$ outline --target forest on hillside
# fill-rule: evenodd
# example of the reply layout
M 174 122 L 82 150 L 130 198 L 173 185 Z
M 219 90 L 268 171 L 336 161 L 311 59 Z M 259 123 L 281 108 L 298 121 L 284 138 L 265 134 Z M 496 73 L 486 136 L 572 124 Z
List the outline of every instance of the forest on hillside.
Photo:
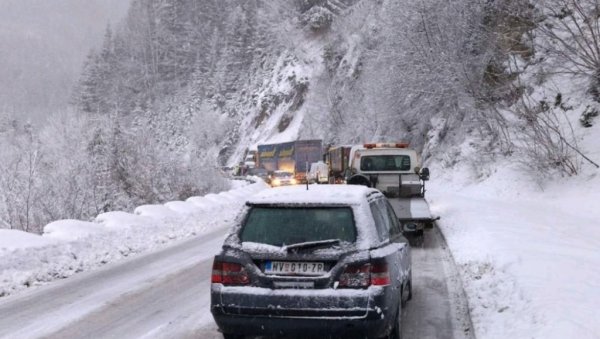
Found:
M 25 120 L 30 119 L 35 123 L 57 111 L 65 108 L 68 104 L 73 82 L 78 79 L 85 55 L 89 52 L 88 48 L 96 45 L 102 41 L 103 31 L 107 21 L 115 22 L 121 19 L 128 7 L 128 0 L 54 0 L 50 1 L 28 0 L 1 0 L 0 8 L 0 111 Z
M 124 22 L 107 27 L 103 44 L 91 52 L 73 94 L 73 109 L 53 115 L 44 126 L 37 127 L 8 115 L 0 116 L 0 226 L 39 233 L 49 221 L 66 218 L 85 219 L 110 210 L 129 210 L 141 204 L 164 202 L 222 189 L 226 185 L 217 168 L 238 162 L 249 145 L 276 139 L 282 132 L 293 131 L 297 138 L 322 138 L 326 143 L 337 144 L 379 140 L 409 140 L 428 161 L 440 161 L 450 166 L 461 157 L 456 148 L 467 134 L 477 135 L 481 142 L 474 146 L 482 156 L 476 161 L 492 161 L 494 157 L 522 154 L 521 162 L 534 161 L 540 169 L 559 174 L 576 175 L 583 161 L 569 131 L 559 122 L 572 111 L 560 92 L 552 94 L 552 100 L 532 98 L 530 94 L 551 74 L 562 72 L 585 83 L 585 95 L 592 102 L 598 102 L 600 65 L 598 11 L 594 1 L 548 0 L 540 3 L 527 0 L 461 1 L 431 0 L 299 0 L 283 2 L 264 0 L 133 0 Z M 592 106 L 580 116 L 590 127 L 597 112 Z M 529 67 L 538 69 L 533 79 L 523 77 Z

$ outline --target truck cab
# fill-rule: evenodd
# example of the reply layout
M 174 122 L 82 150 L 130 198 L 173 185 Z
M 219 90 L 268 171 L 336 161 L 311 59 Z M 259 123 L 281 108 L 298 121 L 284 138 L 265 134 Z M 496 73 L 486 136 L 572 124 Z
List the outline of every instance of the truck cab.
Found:
M 388 198 L 399 220 L 403 226 L 403 231 L 407 237 L 416 239 L 415 243 L 422 243 L 424 229 L 433 225 L 434 219 L 429 210 L 429 206 L 425 198 L 425 183 L 429 178 L 429 170 L 421 167 L 419 156 L 415 150 L 408 148 L 408 143 L 369 143 L 371 144 L 355 145 L 350 149 L 348 167 L 346 171 L 346 180 L 348 184 L 364 185 L 378 189 Z
M 405 197 L 424 196 L 424 181 L 428 179 L 428 169 L 421 169 L 420 160 L 415 150 L 409 149 L 407 143 L 381 143 L 379 144 L 366 144 L 353 146 L 350 152 L 348 171 L 346 178 L 347 182 L 351 184 L 360 184 L 376 188 L 383 192 L 388 198 L 401 197 Z

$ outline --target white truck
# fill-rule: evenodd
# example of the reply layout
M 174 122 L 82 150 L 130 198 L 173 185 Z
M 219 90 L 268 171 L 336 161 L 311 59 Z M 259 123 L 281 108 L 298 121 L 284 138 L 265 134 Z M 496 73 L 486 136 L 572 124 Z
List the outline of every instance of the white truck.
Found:
M 256 167 L 256 159 L 257 151 L 255 150 L 248 150 L 244 159 L 244 161 L 243 165 L 248 169 L 252 169 Z
M 424 229 L 433 227 L 433 222 L 440 218 L 434 218 L 429 210 L 429 206 L 425 198 L 425 183 L 429 178 L 429 168 L 421 168 L 420 160 L 415 150 L 409 149 L 407 143 L 372 143 L 370 144 L 356 145 L 351 147 L 346 172 L 346 183 L 351 184 L 358 184 L 376 188 L 386 195 L 402 225 L 404 234 L 416 245 L 422 245 L 424 238 Z
M 309 183 L 326 184 L 329 182 L 329 166 L 322 161 L 317 161 L 319 162 L 312 163 L 310 167 L 309 176 L 309 180 L 308 178 Z

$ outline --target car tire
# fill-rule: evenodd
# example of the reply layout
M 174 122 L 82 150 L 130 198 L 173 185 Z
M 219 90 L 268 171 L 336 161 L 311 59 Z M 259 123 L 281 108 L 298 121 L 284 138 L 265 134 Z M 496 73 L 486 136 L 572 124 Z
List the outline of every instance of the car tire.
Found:
M 361 185 L 369 187 L 371 187 L 371 181 L 367 177 L 363 175 L 357 174 L 348 179 L 348 180 L 347 184 L 352 185 Z
M 387 339 L 401 339 L 402 337 L 402 308 L 401 303 L 403 302 L 400 302 L 397 313 L 396 320 L 391 332 L 387 337 Z
M 411 234 L 408 238 L 410 245 L 414 247 L 421 247 L 424 245 L 425 237 L 424 232 L 425 231 L 421 230 Z
M 416 240 L 417 246 L 422 247 L 424 246 L 425 238 L 424 234 L 422 233 L 418 235 Z
M 405 288 L 407 289 L 407 294 L 405 300 L 403 297 L 402 302 L 402 307 L 405 307 L 408 301 L 410 301 L 412 298 L 412 282 L 409 280 L 407 283 Z M 404 294 L 403 292 L 403 296 L 404 298 Z

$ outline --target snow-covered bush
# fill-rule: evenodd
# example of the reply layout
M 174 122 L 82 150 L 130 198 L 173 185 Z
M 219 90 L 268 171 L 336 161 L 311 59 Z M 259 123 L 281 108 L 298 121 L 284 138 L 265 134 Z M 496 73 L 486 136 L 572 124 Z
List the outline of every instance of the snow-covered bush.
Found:
M 341 48 L 341 44 L 330 43 L 324 47 L 323 55 L 322 56 L 327 70 L 329 75 L 333 76 L 337 69 L 343 59 L 345 52 Z
M 599 101 L 600 85 L 597 75 L 600 71 L 599 36 L 597 8 L 594 0 L 548 0 L 532 2 L 522 0 L 513 3 L 507 0 L 503 6 L 492 8 L 500 14 L 495 16 L 491 27 L 496 38 L 496 50 L 493 61 L 499 71 L 487 76 L 487 83 L 493 85 L 487 96 L 491 104 L 485 116 L 495 127 L 500 140 L 509 154 L 514 154 L 529 168 L 535 168 L 537 173 L 559 173 L 563 175 L 579 174 L 585 161 L 597 166 L 580 147 L 577 125 L 590 126 L 595 104 L 593 101 Z
M 600 33 L 599 17 L 600 11 L 597 0 L 545 0 L 536 4 L 546 19 L 541 23 L 537 29 L 540 34 L 541 51 L 545 51 L 556 62 L 554 66 L 561 71 L 576 75 L 582 75 L 590 79 L 590 92 L 599 92 L 600 82 Z
M 32 125 L 15 122 L 0 133 L 0 228 L 12 228 L 40 234 L 44 225 L 56 219 L 76 219 L 85 220 L 100 213 L 115 210 L 130 210 L 139 205 L 185 199 L 189 197 L 227 189 L 227 183 L 217 171 L 216 158 L 208 140 L 213 140 L 220 129 L 208 124 L 193 131 L 205 131 L 208 139 L 198 140 L 207 144 L 183 143 L 176 141 L 182 138 L 193 139 L 190 131 L 194 125 L 188 124 L 189 129 L 179 137 L 157 133 L 149 121 L 127 129 L 113 116 L 91 118 L 75 113 L 61 113 L 53 116 L 43 128 L 36 128 Z M 164 125 L 159 124 L 160 129 L 168 130 Z
M 582 126 L 588 128 L 593 126 L 593 119 L 599 115 L 598 109 L 587 106 L 580 118 L 580 122 Z
M 296 0 L 296 4 L 301 12 L 303 13 L 309 10 L 315 6 L 318 5 L 322 5 L 327 1 L 325 0 Z
M 319 31 L 327 29 L 330 27 L 333 21 L 333 13 L 328 9 L 321 6 L 314 6 L 302 15 L 301 20 L 303 24 L 309 28 L 314 31 Z

